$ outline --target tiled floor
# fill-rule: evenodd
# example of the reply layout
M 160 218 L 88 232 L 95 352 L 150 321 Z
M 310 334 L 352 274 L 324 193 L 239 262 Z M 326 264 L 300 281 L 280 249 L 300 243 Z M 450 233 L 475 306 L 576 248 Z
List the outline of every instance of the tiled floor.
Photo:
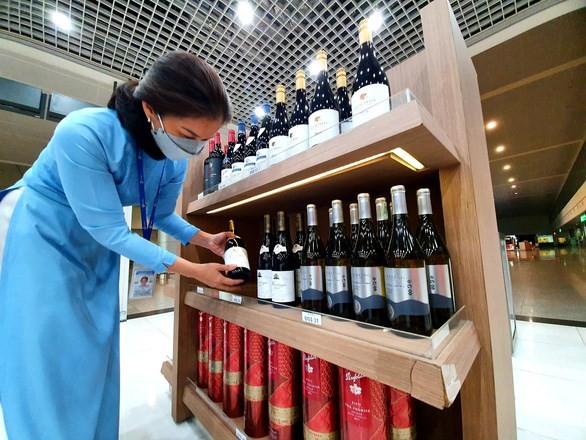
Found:
M 518 440 L 586 440 L 586 418 L 584 413 L 586 390 L 586 329 L 537 323 L 518 322 L 517 339 L 513 358 L 518 434 Z M 211 439 L 200 424 L 191 421 L 177 425 L 171 419 L 169 386 L 160 373 L 161 363 L 172 353 L 173 312 L 149 317 L 133 319 L 121 324 L 121 353 L 122 375 L 120 440 Z

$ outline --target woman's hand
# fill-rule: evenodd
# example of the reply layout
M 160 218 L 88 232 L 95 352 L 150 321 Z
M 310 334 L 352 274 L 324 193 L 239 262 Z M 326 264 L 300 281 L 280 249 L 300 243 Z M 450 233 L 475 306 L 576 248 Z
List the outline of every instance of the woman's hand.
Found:
M 225 272 L 233 270 L 238 266 L 234 265 L 227 265 L 215 263 L 209 263 L 205 264 L 198 264 L 194 278 L 195 278 L 213 288 L 224 291 L 231 292 L 236 292 L 240 291 L 239 285 L 243 283 L 243 280 L 235 280 L 224 276 Z
M 217 255 L 223 257 L 227 239 L 234 237 L 234 234 L 230 232 L 223 232 L 216 234 L 210 234 L 204 231 L 200 231 L 194 235 L 190 242 L 197 245 L 204 247 L 208 249 Z

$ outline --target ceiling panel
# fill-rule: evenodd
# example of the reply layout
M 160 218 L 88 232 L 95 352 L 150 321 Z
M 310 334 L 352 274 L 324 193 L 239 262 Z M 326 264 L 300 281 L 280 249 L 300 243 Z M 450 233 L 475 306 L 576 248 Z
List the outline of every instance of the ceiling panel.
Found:
M 525 181 L 512 184 L 507 184 L 494 186 L 494 195 L 496 203 L 506 202 L 511 199 L 525 198 L 528 197 L 542 198 L 542 200 L 549 199 L 549 196 L 558 194 L 566 179 L 565 175 L 545 177 L 538 180 Z M 516 188 L 512 188 L 512 185 L 516 185 Z
M 524 197 L 520 195 L 511 198 L 503 202 L 497 203 L 496 208 L 496 213 L 498 218 L 527 216 L 536 215 L 542 215 L 548 212 L 555 200 L 557 194 L 550 194 L 543 197 Z

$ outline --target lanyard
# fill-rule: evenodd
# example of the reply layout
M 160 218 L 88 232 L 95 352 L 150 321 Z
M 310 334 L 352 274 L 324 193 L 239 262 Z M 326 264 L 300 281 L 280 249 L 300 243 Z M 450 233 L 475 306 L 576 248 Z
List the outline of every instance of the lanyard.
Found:
M 150 241 L 151 236 L 154 223 L 155 213 L 160 193 L 161 185 L 167 159 L 165 159 L 159 180 L 157 189 L 152 208 L 150 217 L 147 224 L 146 201 L 144 176 L 142 150 L 137 146 L 137 167 L 139 184 L 140 206 L 141 218 L 143 234 L 143 238 Z

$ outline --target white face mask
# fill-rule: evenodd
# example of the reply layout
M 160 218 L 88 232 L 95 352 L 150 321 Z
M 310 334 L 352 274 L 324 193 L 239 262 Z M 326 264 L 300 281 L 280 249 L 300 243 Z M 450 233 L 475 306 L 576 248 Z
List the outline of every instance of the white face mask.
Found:
M 187 159 L 200 154 L 208 141 L 200 141 L 181 137 L 170 134 L 166 132 L 160 115 L 157 112 L 157 117 L 161 125 L 161 128 L 155 129 L 151 121 L 151 132 L 156 143 L 166 157 L 171 160 L 178 160 Z

